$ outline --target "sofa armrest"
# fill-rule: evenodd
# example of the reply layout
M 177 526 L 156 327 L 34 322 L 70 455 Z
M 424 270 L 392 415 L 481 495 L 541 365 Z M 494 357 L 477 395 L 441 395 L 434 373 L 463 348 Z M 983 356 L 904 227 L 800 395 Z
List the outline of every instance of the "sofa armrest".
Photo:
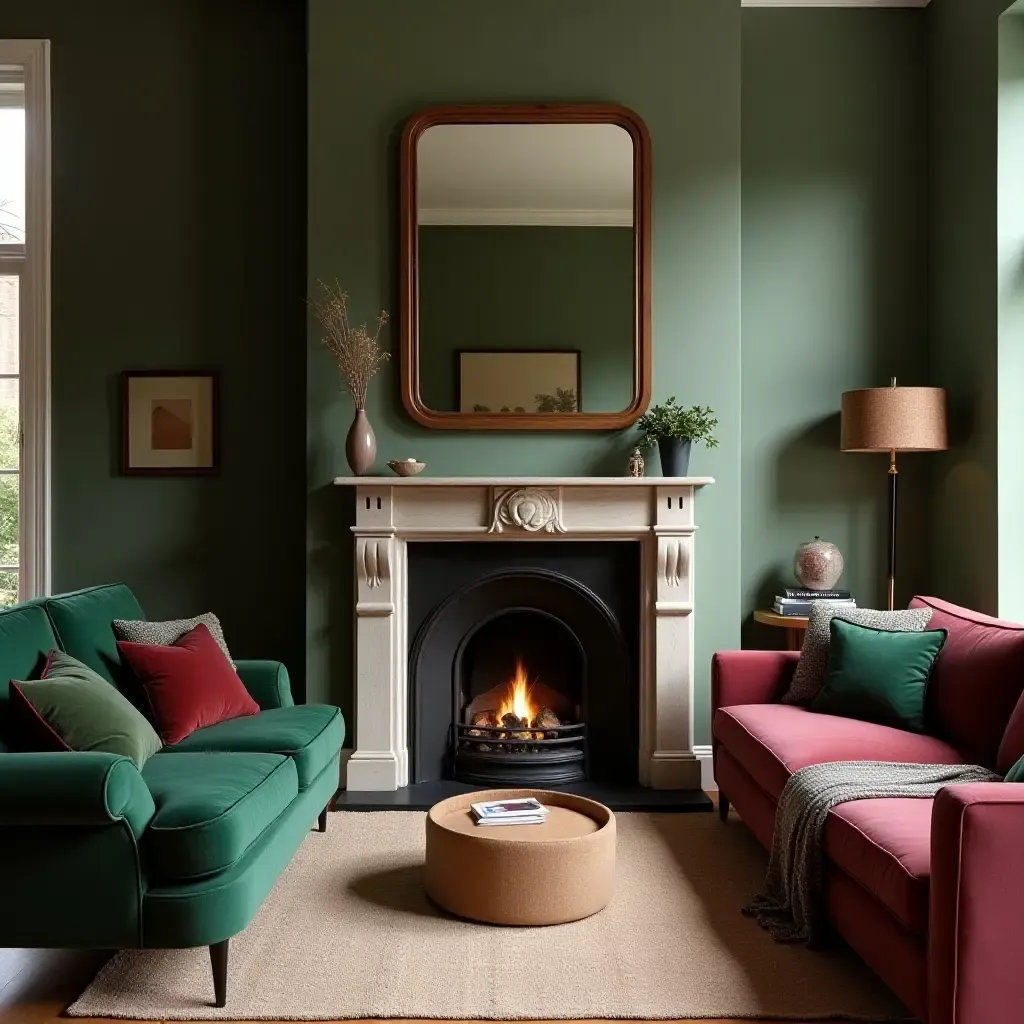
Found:
M 712 717 L 719 708 L 739 705 L 776 703 L 787 690 L 799 658 L 799 652 L 779 651 L 741 651 L 716 652 L 712 662 Z
M 294 705 L 288 671 L 284 664 L 276 661 L 262 660 L 244 660 L 236 662 L 236 670 L 250 695 L 263 710 L 290 706 Z
M 1018 1017 L 1024 1002 L 1024 972 L 1020 968 L 1020 950 L 1024 936 L 1024 886 L 1021 882 L 1021 852 L 1024 848 L 1024 783 L 978 783 L 946 787 L 937 794 L 932 810 L 929 949 L 928 960 L 930 1024 L 1002 1024 Z
M 127 757 L 101 752 L 58 752 L 54 753 L 0 753 L 0 826 L 93 826 L 125 821 L 137 839 L 155 814 L 155 806 L 149 790 L 135 764 Z

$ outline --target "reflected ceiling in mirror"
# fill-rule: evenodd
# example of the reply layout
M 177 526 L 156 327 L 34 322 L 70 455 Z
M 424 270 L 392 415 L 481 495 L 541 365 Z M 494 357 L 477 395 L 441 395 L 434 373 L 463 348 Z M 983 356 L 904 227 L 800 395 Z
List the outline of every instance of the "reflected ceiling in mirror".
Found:
M 403 150 L 403 400 L 413 417 L 429 426 L 472 429 L 605 428 L 626 425 L 643 412 L 649 390 L 649 164 L 646 133 L 636 116 L 619 108 L 487 108 L 489 116 L 474 117 L 471 107 L 426 112 L 407 126 Z

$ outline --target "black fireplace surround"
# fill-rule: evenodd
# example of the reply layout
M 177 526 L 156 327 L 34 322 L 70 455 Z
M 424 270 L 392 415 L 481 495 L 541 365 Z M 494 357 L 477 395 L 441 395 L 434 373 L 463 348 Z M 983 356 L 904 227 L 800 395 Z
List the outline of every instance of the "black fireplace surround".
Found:
M 483 785 L 556 785 L 584 781 L 629 785 L 637 782 L 639 748 L 638 711 L 639 545 L 634 542 L 518 541 L 514 543 L 409 543 L 409 700 L 410 774 L 412 783 L 449 779 Z M 541 731 L 472 727 L 473 709 L 496 707 L 494 695 L 506 689 L 519 661 L 532 685 L 536 708 L 544 704 L 560 722 Z

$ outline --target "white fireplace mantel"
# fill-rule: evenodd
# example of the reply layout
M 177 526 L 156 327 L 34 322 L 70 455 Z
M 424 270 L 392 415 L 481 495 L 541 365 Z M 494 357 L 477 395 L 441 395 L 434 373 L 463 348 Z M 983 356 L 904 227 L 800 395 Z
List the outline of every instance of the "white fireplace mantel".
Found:
M 639 667 L 640 782 L 657 789 L 700 788 L 701 770 L 693 748 L 693 652 L 695 496 L 698 489 L 713 483 L 713 478 L 610 477 L 338 477 L 334 484 L 355 488 L 356 689 L 355 698 L 356 745 L 347 766 L 347 788 L 360 791 L 392 791 L 409 783 L 408 702 L 407 543 L 452 540 L 500 542 L 571 540 L 640 541 L 642 551 L 639 591 L 641 634 Z

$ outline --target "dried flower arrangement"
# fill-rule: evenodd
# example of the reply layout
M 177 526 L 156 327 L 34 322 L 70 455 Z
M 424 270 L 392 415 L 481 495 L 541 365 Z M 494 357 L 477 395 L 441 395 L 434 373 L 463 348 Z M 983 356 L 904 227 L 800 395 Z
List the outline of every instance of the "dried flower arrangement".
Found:
M 334 357 L 342 374 L 346 388 L 351 395 L 356 411 L 365 410 L 366 397 L 370 379 L 391 355 L 381 347 L 380 338 L 381 330 L 389 321 L 388 311 L 382 311 L 378 317 L 375 334 L 370 335 L 365 324 L 354 328 L 349 324 L 348 309 L 348 295 L 335 283 L 333 287 L 318 281 L 323 296 L 308 300 L 315 316 L 325 333 L 322 340 Z

